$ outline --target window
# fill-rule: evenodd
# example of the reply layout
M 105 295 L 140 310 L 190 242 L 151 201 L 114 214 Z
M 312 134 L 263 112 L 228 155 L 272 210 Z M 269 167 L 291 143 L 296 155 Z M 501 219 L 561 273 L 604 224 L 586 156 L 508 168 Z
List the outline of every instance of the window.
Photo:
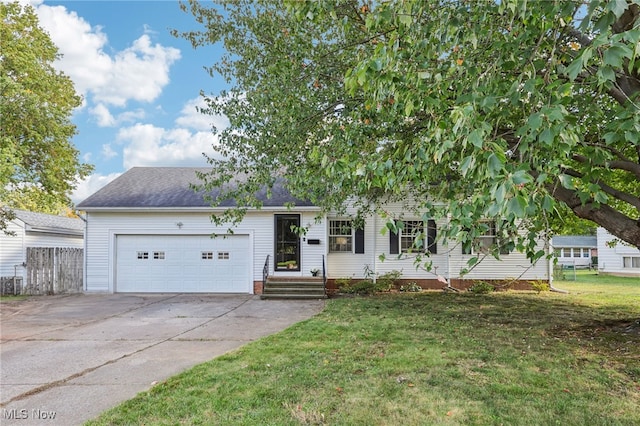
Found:
M 230 253 L 228 252 L 218 252 L 217 255 L 218 260 L 229 260 L 230 258 Z
M 149 257 L 149 252 L 138 251 L 137 254 L 137 259 L 148 259 Z
M 425 222 L 420 220 L 411 220 L 398 223 L 398 234 L 390 232 L 390 254 L 394 254 L 414 252 L 428 252 L 432 254 L 437 254 L 437 244 L 436 225 L 434 220 L 428 220 L 425 227 Z
M 623 259 L 623 268 L 640 268 L 640 256 L 624 256 Z
M 421 221 L 405 221 L 403 227 L 400 231 L 400 249 L 402 253 L 413 252 L 411 251 L 420 252 L 424 252 L 425 247 L 424 240 L 424 223 Z
M 204 260 L 212 260 L 213 258 L 213 252 L 209 251 L 205 251 L 201 252 L 201 259 Z
M 329 252 L 346 252 L 351 253 L 353 249 L 353 233 L 352 222 L 349 220 L 330 220 L 329 225 Z
M 588 258 L 589 256 L 590 258 L 590 250 L 586 248 L 584 249 L 582 249 L 582 257 Z
M 163 251 L 157 251 L 153 253 L 153 259 L 160 260 L 166 259 L 165 258 L 165 252 Z
M 462 254 L 468 254 L 487 253 L 496 247 L 498 247 L 501 254 L 509 254 L 514 245 L 512 241 L 514 238 L 507 236 L 507 230 L 499 231 L 495 221 L 484 221 L 480 223 L 483 228 L 482 232 L 478 235 L 474 241 L 463 245 L 462 250 Z M 564 248 L 561 252 L 561 256 L 564 257 L 571 256 L 571 249 Z

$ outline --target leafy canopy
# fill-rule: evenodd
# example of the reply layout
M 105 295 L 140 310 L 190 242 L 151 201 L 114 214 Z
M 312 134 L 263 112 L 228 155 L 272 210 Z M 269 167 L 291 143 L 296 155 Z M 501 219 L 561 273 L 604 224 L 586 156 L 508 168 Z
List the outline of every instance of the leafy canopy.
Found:
M 206 185 L 227 187 L 226 196 L 237 198 L 242 206 L 260 206 L 252 193 L 284 176 L 293 195 L 309 199 L 326 210 L 341 210 L 347 200 L 354 200 L 360 214 L 383 210 L 385 201 L 418 200 L 417 210 L 432 218 L 449 218 L 449 224 L 438 233 L 442 238 L 472 241 L 483 228 L 474 225 L 487 218 L 500 218 L 501 231 L 513 235 L 518 226 L 526 229 L 512 244 L 534 259 L 544 254 L 534 249 L 536 237 L 550 229 L 562 211 L 601 225 L 621 239 L 640 247 L 640 0 L 531 2 L 510 0 L 487 2 L 455 0 L 374 2 L 350 0 L 311 2 L 234 1 L 208 8 L 194 1 L 184 5 L 204 27 L 200 30 L 178 34 L 197 45 L 222 42 L 227 52 L 221 61 L 210 66 L 211 76 L 226 78 L 233 88 L 217 96 L 209 96 L 205 113 L 227 115 L 232 126 L 221 131 L 218 150 L 222 159 L 211 157 L 212 171 L 203 177 Z M 245 212 L 240 207 L 217 218 L 221 221 L 236 220 Z M 244 181 L 226 186 L 239 172 L 248 176 Z
M 38 26 L 38 20 L 32 7 L 13 3 L 0 3 L 0 160 L 0 229 L 4 229 L 12 215 L 5 207 L 22 208 L 27 206 L 33 210 L 50 213 L 70 204 L 69 195 L 77 180 L 91 173 L 91 166 L 79 162 L 77 150 L 70 140 L 76 133 L 76 128 L 70 120 L 73 109 L 81 105 L 81 97 L 76 94 L 70 78 L 54 69 L 52 64 L 58 57 L 57 48 L 52 42 L 48 34 Z

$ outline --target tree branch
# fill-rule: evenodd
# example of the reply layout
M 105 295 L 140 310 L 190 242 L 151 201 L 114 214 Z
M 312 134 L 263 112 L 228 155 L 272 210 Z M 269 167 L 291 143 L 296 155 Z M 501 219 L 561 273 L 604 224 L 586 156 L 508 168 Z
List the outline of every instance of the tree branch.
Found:
M 600 182 L 596 182 L 601 188 L 604 192 L 612 196 L 633 206 L 640 211 L 640 198 L 628 193 L 621 191 L 610 186 L 605 183 Z M 563 172 L 568 175 L 581 179 L 585 177 L 580 173 L 571 169 L 564 169 Z
M 605 228 L 612 234 L 622 240 L 634 245 L 640 249 L 640 219 L 633 219 L 627 216 L 607 205 L 596 204 L 592 199 L 583 204 L 575 191 L 570 190 L 560 186 L 556 186 L 549 184 L 547 189 L 555 199 L 564 203 L 579 217 L 584 219 L 588 219 Z
M 627 171 L 631 173 L 640 179 L 640 164 L 635 163 L 629 160 L 615 160 L 606 162 L 606 166 L 612 169 L 623 170 Z M 578 154 L 573 154 L 572 157 L 574 160 L 580 163 L 585 164 L 589 162 L 588 158 L 582 155 Z

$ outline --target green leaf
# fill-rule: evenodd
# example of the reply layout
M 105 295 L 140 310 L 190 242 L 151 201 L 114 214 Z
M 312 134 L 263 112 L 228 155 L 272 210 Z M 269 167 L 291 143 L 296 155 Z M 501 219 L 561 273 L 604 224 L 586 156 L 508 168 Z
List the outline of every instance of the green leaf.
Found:
M 572 177 L 566 174 L 559 174 L 558 179 L 559 179 L 561 184 L 564 188 L 573 190 L 575 188 Z
M 570 81 L 574 81 L 583 69 L 583 63 L 582 59 L 579 57 L 572 61 L 570 65 L 566 68 L 566 72 L 568 77 Z
M 513 213 L 516 217 L 520 218 L 524 217 L 525 213 L 526 205 L 526 200 L 521 196 L 516 196 L 511 198 L 507 204 L 507 209 L 506 209 L 508 213 Z
M 541 127 L 542 123 L 542 118 L 540 113 L 535 113 L 531 115 L 530 115 L 527 121 L 528 125 L 531 130 L 535 132 L 536 131 Z
M 512 181 L 514 185 L 526 184 L 532 182 L 533 178 L 526 171 L 522 170 L 517 170 L 512 176 Z
M 475 147 L 480 148 L 482 148 L 484 140 L 483 136 L 483 132 L 479 129 L 475 129 L 470 133 L 468 137 L 468 141 L 472 143 Z
M 491 175 L 494 175 L 503 168 L 503 164 L 495 153 L 491 153 L 488 158 L 487 163 Z
M 470 155 L 464 158 L 460 165 L 460 171 L 464 177 L 465 176 L 466 176 L 475 163 L 475 157 Z
M 497 186 L 495 193 L 494 192 L 495 202 L 498 204 L 502 204 L 504 201 L 506 193 L 506 188 L 504 183 L 502 183 Z
M 552 145 L 554 141 L 554 136 L 555 136 L 551 130 L 552 129 L 547 128 L 540 133 L 538 137 L 539 141 L 543 143 L 548 146 Z
M 616 45 L 612 46 L 604 52 L 603 59 L 604 65 L 609 65 L 615 68 L 621 68 L 624 58 L 630 58 L 633 52 L 627 47 L 623 45 Z

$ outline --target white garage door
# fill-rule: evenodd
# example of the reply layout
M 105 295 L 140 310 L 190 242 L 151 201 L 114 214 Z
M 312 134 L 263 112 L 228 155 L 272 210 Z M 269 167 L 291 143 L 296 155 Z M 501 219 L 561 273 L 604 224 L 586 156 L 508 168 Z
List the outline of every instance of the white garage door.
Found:
M 179 236 L 175 235 L 118 235 L 116 239 L 116 292 L 180 292 L 213 293 L 217 292 L 248 293 L 252 292 L 249 238 L 246 234 L 212 238 L 208 235 Z

